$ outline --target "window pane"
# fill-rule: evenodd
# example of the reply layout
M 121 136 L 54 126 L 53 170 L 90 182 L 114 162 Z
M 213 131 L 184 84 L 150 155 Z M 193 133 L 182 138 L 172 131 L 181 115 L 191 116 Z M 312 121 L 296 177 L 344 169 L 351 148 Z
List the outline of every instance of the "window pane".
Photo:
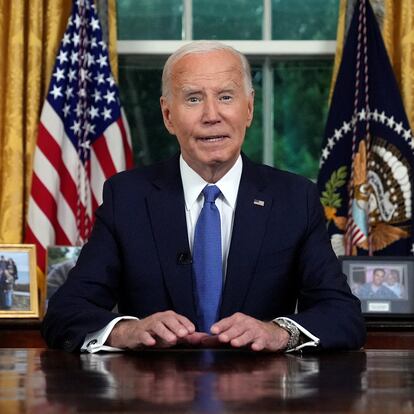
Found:
M 183 11 L 182 0 L 117 0 L 118 36 L 118 40 L 181 40 L 182 32 L 182 15 Z
M 272 38 L 278 40 L 335 40 L 337 27 L 339 4 L 339 0 L 272 0 Z
M 262 162 L 263 142 L 263 106 L 262 83 L 262 70 L 258 67 L 252 67 L 252 76 L 253 86 L 255 90 L 255 102 L 253 123 L 249 129 L 247 129 L 246 135 L 242 150 L 251 160 L 258 162 Z
M 134 156 L 136 165 L 151 164 L 160 160 L 166 159 L 176 153 L 178 149 L 175 138 L 166 131 L 162 118 L 159 101 L 160 95 L 160 82 L 162 70 L 162 63 L 156 63 L 153 64 L 149 63 L 145 65 L 137 60 L 135 56 L 127 55 L 121 55 L 119 58 L 119 78 L 121 101 L 125 110 L 131 132 Z
M 134 156 L 137 165 L 147 165 L 158 161 L 167 159 L 178 151 L 178 145 L 175 137 L 171 136 L 165 128 L 162 118 L 159 101 L 162 69 L 163 62 L 141 61 L 137 56 L 129 55 L 119 55 L 119 81 L 121 100 L 126 113 L 131 132 Z M 256 93 L 255 111 L 253 124 L 247 132 L 243 150 L 253 160 L 260 162 L 262 157 L 262 103 L 261 70 L 253 67 L 253 83 Z
M 229 40 L 233 39 L 244 40 L 258 40 L 262 38 L 263 0 L 234 0 L 230 1 L 216 0 L 193 0 L 193 35 L 194 39 L 214 39 Z
M 319 61 L 299 61 L 279 62 L 275 64 L 274 76 L 275 92 L 275 129 L 274 152 L 275 165 L 279 168 L 295 172 L 313 179 L 317 176 L 321 145 L 323 136 L 328 108 L 328 95 L 333 65 L 333 61 L 321 60 Z

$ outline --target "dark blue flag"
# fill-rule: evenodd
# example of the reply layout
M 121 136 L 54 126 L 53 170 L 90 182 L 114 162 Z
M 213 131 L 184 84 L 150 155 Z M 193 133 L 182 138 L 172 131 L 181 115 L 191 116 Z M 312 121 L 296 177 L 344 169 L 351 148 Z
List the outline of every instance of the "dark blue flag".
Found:
M 360 255 L 409 255 L 413 253 L 412 210 L 412 177 L 414 161 L 414 139 L 404 109 L 395 78 L 376 19 L 368 0 L 359 0 L 356 4 L 351 24 L 344 48 L 343 55 L 334 91 L 323 143 L 318 184 L 332 242 L 337 254 Z

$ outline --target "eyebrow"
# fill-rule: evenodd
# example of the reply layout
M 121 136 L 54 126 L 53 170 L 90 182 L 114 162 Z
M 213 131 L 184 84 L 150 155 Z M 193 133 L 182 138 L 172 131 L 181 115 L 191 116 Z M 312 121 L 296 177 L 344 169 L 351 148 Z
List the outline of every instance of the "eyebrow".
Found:
M 194 94 L 203 93 L 203 88 L 187 86 L 183 86 L 180 90 L 180 92 L 184 95 L 189 95 Z M 225 87 L 221 88 L 217 88 L 216 93 L 222 94 L 223 93 L 235 93 L 236 89 L 238 89 L 234 86 L 226 85 Z

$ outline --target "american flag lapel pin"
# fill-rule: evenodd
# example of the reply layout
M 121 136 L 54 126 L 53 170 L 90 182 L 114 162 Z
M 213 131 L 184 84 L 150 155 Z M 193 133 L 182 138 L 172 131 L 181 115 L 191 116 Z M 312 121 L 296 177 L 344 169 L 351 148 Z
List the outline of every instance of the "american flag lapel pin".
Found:
M 264 207 L 265 203 L 263 200 L 254 199 L 254 205 L 261 206 L 259 207 Z

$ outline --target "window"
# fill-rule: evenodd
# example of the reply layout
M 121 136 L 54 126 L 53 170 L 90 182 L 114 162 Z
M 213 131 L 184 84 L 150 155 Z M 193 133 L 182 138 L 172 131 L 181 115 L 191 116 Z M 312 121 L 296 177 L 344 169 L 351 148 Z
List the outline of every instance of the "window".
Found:
M 147 164 L 168 158 L 178 150 L 175 138 L 169 135 L 164 127 L 159 105 L 161 71 L 166 58 L 186 40 L 199 39 L 214 39 L 224 41 L 246 54 L 252 66 L 252 74 L 255 91 L 255 111 L 253 124 L 248 130 L 243 148 L 244 152 L 254 160 L 315 178 L 317 173 L 321 140 L 323 136 L 328 106 L 328 96 L 333 64 L 339 0 L 213 0 L 117 0 L 118 25 L 119 75 L 121 97 L 131 129 L 136 164 Z

